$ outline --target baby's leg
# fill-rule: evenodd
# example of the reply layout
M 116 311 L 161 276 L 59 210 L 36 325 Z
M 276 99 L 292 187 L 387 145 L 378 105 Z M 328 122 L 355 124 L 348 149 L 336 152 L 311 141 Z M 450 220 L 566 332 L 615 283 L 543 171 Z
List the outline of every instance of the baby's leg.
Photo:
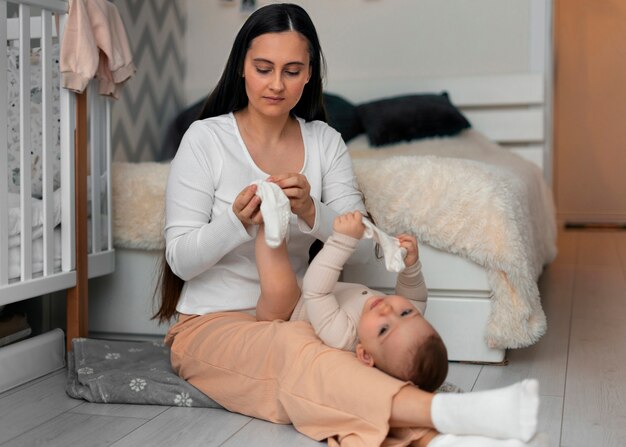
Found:
M 255 243 L 256 259 L 257 268 L 259 273 L 261 293 L 256 308 L 256 315 L 258 320 L 273 320 L 277 319 L 288 320 L 301 294 L 296 277 L 288 257 L 287 245 L 285 239 L 278 248 L 270 248 L 265 241 L 264 225 L 260 225 Z

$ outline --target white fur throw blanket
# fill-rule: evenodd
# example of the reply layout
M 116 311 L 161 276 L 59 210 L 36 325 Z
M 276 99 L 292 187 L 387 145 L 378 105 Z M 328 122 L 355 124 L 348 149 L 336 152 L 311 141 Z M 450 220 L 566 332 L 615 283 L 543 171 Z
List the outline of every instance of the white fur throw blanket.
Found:
M 351 149 L 356 173 L 368 209 L 377 224 L 389 234 L 411 231 L 422 242 L 447 252 L 458 254 L 486 268 L 489 282 L 493 292 L 491 311 L 486 330 L 487 345 L 496 348 L 518 348 L 534 344 L 546 331 L 546 318 L 541 306 L 537 281 L 544 265 L 556 256 L 556 228 L 554 207 L 550 191 L 537 167 L 493 143 L 476 131 L 467 131 L 457 137 L 431 140 L 374 150 Z
M 556 254 L 556 223 L 551 193 L 537 167 L 493 143 L 476 131 L 469 130 L 453 138 L 431 139 L 373 150 L 359 137 L 349 145 L 359 183 L 365 197 L 366 206 L 378 225 L 388 233 L 413 232 L 421 242 L 469 259 L 486 268 L 493 295 L 490 318 L 486 330 L 488 346 L 499 348 L 518 348 L 534 344 L 546 331 L 546 321 L 540 302 L 537 280 L 544 264 L 550 262 Z M 114 242 L 117 247 L 140 249 L 164 249 L 163 222 L 164 200 L 169 164 L 149 163 L 119 163 L 113 163 L 112 176 L 114 227 Z
M 165 246 L 163 233 L 165 204 L 165 192 L 169 170 L 169 163 L 144 162 L 140 163 L 114 162 L 111 169 L 112 177 L 111 185 L 112 191 L 113 215 L 113 242 L 116 247 L 147 250 L 162 250 Z

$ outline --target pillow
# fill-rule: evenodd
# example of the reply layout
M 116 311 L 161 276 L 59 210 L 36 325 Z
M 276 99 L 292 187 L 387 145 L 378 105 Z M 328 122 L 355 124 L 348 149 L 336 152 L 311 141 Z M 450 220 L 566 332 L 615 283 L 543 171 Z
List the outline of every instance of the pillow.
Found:
M 8 56 L 7 61 L 8 101 L 7 108 L 8 128 L 7 136 L 8 150 L 9 192 L 20 193 L 20 129 L 19 66 L 19 49 L 14 46 L 7 46 Z M 31 171 L 31 179 L 32 197 L 42 198 L 42 174 L 43 170 L 42 147 L 42 120 L 41 67 L 41 48 L 31 48 L 30 91 L 31 139 L 31 152 L 32 156 Z M 52 47 L 53 60 L 52 77 L 52 147 L 49 152 L 52 157 L 53 173 L 53 189 L 59 188 L 60 182 L 60 97 L 59 68 L 59 44 L 55 43 Z
M 383 99 L 359 105 L 357 110 L 371 146 L 381 146 L 398 142 L 438 136 L 452 136 L 471 126 L 461 112 L 450 102 L 447 92 L 439 94 L 417 94 Z
M 323 98 L 328 120 L 328 124 L 341 134 L 344 142 L 347 142 L 356 136 L 364 132 L 363 127 L 359 118 L 356 106 L 339 96 L 332 94 L 324 93 Z

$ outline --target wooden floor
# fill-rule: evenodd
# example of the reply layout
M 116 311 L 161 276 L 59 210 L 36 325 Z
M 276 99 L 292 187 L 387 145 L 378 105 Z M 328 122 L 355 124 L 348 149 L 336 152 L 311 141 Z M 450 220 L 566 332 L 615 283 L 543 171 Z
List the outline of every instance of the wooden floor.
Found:
M 626 232 L 584 231 L 562 231 L 559 235 L 559 255 L 539 279 L 543 305 L 548 317 L 549 331 L 534 347 L 509 352 L 507 366 L 485 366 L 469 364 L 452 364 L 448 380 L 467 390 L 481 390 L 507 385 L 526 377 L 539 378 L 541 394 L 540 428 L 550 436 L 550 446 L 619 447 L 626 446 Z M 322 445 L 299 434 L 290 426 L 275 425 L 221 410 L 147 406 L 91 404 L 67 397 L 64 392 L 65 370 L 50 375 L 0 395 L 0 446 L 152 446 L 248 446 L 269 447 Z

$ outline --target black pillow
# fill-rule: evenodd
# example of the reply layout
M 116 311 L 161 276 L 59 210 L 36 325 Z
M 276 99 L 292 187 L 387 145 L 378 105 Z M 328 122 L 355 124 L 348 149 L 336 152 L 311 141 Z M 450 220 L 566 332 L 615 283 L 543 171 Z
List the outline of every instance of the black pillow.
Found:
M 364 130 L 358 115 L 356 106 L 338 95 L 328 93 L 324 93 L 323 98 L 328 120 L 328 124 L 341 134 L 345 143 L 358 135 L 364 132 Z
M 398 142 L 438 136 L 449 136 L 454 135 L 471 126 L 462 113 L 450 102 L 447 92 L 439 94 L 419 94 L 382 99 L 359 105 L 357 109 L 371 146 L 381 146 Z

